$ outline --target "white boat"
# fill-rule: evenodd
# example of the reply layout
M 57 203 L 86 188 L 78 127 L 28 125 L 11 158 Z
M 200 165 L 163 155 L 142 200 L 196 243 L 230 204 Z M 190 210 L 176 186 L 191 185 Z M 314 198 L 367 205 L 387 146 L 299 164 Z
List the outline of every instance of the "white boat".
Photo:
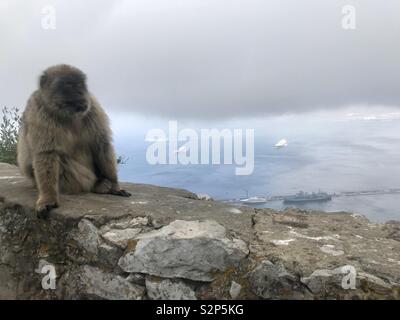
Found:
M 255 197 L 244 198 L 246 199 L 240 199 L 240 201 L 244 203 L 255 204 L 260 204 L 265 203 L 267 202 L 266 198 L 254 196 Z
M 279 140 L 275 145 L 276 148 L 282 148 L 287 146 L 288 144 L 287 140 L 283 139 Z

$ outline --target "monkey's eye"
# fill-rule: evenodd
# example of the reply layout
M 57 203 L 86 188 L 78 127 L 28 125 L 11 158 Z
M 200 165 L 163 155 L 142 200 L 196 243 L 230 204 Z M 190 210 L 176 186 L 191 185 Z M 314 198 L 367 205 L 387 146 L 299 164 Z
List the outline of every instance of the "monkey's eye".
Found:
M 64 90 L 77 90 L 81 89 L 80 85 L 77 83 L 68 81 L 63 83 L 61 84 L 63 85 L 61 85 Z

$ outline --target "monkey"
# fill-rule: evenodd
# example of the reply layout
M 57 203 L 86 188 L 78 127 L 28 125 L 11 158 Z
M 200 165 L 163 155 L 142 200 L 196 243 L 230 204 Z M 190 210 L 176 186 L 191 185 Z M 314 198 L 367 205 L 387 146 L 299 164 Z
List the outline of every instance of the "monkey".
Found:
M 43 71 L 39 79 L 38 89 L 32 93 L 23 112 L 17 147 L 17 163 L 22 174 L 31 179 L 38 192 L 38 197 L 35 208 L 38 218 L 47 218 L 53 208 L 59 207 L 59 194 L 72 194 L 87 193 L 110 194 L 129 198 L 130 193 L 120 188 L 117 175 L 117 162 L 112 141 L 112 134 L 107 115 L 97 100 L 89 91 L 87 87 L 87 76 L 79 69 L 71 65 L 61 64 L 50 67 Z

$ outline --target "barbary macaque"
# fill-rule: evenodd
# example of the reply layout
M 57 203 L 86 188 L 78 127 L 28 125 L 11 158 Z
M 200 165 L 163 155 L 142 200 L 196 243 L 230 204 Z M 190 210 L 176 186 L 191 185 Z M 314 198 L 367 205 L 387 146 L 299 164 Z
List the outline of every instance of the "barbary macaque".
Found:
M 51 210 L 59 206 L 59 193 L 73 194 L 90 192 L 128 197 L 130 193 L 120 188 L 117 176 L 117 163 L 111 139 L 111 131 L 108 118 L 101 106 L 92 94 L 88 91 L 86 83 L 86 75 L 80 70 L 70 65 L 56 65 L 45 70 L 40 78 L 39 89 L 34 92 L 29 99 L 22 117 L 22 124 L 19 135 L 18 146 L 18 164 L 22 173 L 32 179 L 38 190 L 39 195 L 36 204 L 36 211 L 39 218 L 46 218 Z

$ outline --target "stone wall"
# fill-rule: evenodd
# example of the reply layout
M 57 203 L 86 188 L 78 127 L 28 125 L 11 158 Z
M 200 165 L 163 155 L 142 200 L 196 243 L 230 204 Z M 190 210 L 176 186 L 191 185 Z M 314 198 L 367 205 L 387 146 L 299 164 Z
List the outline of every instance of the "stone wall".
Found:
M 364 217 L 352 214 L 312 212 L 291 209 L 281 212 L 267 209 L 257 210 L 245 207 L 233 207 L 187 191 L 140 184 L 123 184 L 132 194 L 131 199 L 91 194 L 61 197 L 61 207 L 53 211 L 49 220 L 38 220 L 33 209 L 36 193 L 31 184 L 19 175 L 16 167 L 0 163 L 0 298 L 7 299 L 374 299 L 400 299 L 400 223 L 394 221 L 383 224 L 372 224 Z

